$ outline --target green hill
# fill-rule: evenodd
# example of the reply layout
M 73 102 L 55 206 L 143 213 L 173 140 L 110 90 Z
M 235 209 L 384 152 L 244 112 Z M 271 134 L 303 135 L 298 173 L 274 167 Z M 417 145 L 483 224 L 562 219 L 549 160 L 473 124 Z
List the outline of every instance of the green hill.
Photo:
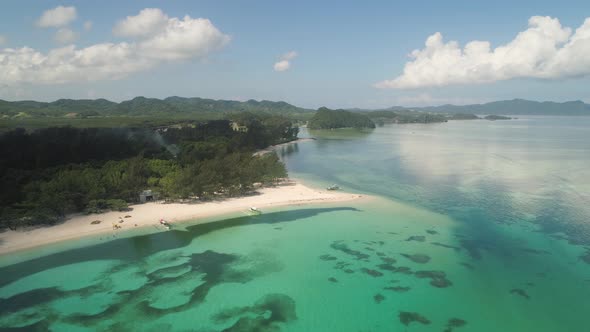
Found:
M 117 116 L 149 117 L 158 116 L 186 117 L 193 115 L 202 118 L 220 118 L 223 114 L 247 111 L 253 113 L 264 113 L 294 117 L 309 118 L 312 110 L 297 107 L 285 102 L 260 101 L 250 100 L 244 102 L 236 101 L 195 98 L 171 97 L 164 99 L 138 97 L 118 103 L 104 99 L 88 100 L 80 100 L 62 99 L 52 102 L 20 101 L 12 102 L 0 100 L 0 118 L 6 119 L 25 114 L 31 117 L 94 117 Z
M 548 101 L 544 102 L 531 101 L 522 99 L 514 99 L 480 104 L 464 105 L 460 106 L 456 105 L 446 105 L 426 107 L 411 108 L 411 109 L 421 111 L 439 113 L 465 113 L 495 115 L 551 115 L 574 116 L 590 116 L 590 105 L 581 101 L 555 102 Z M 401 109 L 410 109 L 406 107 L 394 106 L 386 110 L 397 111 Z
M 360 113 L 356 113 L 343 110 L 331 110 L 325 107 L 323 107 L 318 109 L 314 116 L 309 121 L 307 126 L 311 129 L 325 129 L 348 128 L 375 128 L 375 124 L 367 115 Z

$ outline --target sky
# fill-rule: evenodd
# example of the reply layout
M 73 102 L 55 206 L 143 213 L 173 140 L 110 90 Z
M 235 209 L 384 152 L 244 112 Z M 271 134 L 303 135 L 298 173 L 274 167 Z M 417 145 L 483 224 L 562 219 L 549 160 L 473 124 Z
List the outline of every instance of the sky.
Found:
M 382 108 L 396 105 L 411 106 L 478 103 L 517 98 L 544 101 L 590 100 L 590 1 L 295 1 L 48 1 L 4 0 L 0 12 L 0 99 L 52 101 L 60 98 L 126 100 L 139 96 L 162 98 L 174 96 L 240 100 L 282 100 L 301 107 L 362 108 Z

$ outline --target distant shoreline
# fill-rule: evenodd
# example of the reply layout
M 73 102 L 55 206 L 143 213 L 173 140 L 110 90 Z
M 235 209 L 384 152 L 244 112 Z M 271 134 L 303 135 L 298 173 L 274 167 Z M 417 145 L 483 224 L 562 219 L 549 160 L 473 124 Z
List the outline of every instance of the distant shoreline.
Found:
M 128 230 L 138 229 L 144 227 L 155 227 L 167 231 L 159 223 L 160 217 L 171 224 L 173 229 L 176 222 L 202 219 L 206 223 L 208 218 L 225 215 L 242 211 L 247 213 L 251 207 L 256 207 L 264 213 L 264 208 L 270 208 L 324 203 L 346 202 L 365 198 L 368 196 L 335 191 L 330 191 L 311 188 L 295 181 L 290 181 L 274 187 L 260 188 L 254 195 L 200 203 L 149 203 L 132 205 L 133 210 L 129 212 L 122 212 L 114 211 L 97 214 L 71 216 L 66 222 L 57 225 L 26 230 L 6 231 L 0 234 L 0 255 L 3 255 L 55 243 L 103 234 L 119 234 Z M 96 220 L 100 220 L 100 224 L 90 224 Z M 113 225 L 120 225 L 120 229 L 113 229 Z

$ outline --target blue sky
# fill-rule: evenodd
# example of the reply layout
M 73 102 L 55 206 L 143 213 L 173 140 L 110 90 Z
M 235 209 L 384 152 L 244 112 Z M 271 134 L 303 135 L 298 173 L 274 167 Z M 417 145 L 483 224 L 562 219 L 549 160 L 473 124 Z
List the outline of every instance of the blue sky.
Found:
M 529 29 L 529 19 L 534 16 L 549 16 L 573 31 L 558 42 L 558 48 L 563 46 L 590 15 L 590 1 L 520 1 L 516 4 L 506 1 L 481 2 L 477 1 L 375 1 L 364 3 L 356 1 L 258 1 L 249 3 L 224 1 L 69 1 L 2 1 L 3 8 L 0 15 L 0 86 L 0 98 L 8 100 L 30 99 L 48 101 L 63 98 L 105 98 L 116 101 L 142 96 L 162 98 L 173 95 L 222 99 L 255 99 L 282 100 L 304 107 L 354 107 L 375 108 L 395 105 L 418 106 L 451 103 L 460 104 L 517 98 L 537 100 L 590 100 L 589 62 L 581 61 L 565 71 L 563 56 L 545 52 L 545 48 L 531 60 L 535 65 L 527 69 L 527 58 L 515 63 L 515 50 L 508 56 L 475 56 L 470 60 L 446 58 L 446 42 L 457 41 L 459 50 L 473 40 L 488 41 L 492 48 L 512 42 L 519 33 Z M 158 16 L 164 25 L 188 15 L 193 19 L 202 18 L 210 20 L 211 25 L 194 26 L 196 35 L 177 31 L 181 37 L 196 36 L 204 29 L 215 34 L 214 40 L 187 46 L 173 35 L 158 35 L 158 29 L 149 34 L 132 30 L 144 8 L 159 8 Z M 106 43 L 125 48 L 125 58 L 111 58 L 114 48 L 94 55 L 91 69 L 73 63 L 76 51 Z M 43 13 L 59 6 L 75 9 L 75 17 L 55 16 L 64 20 L 40 23 Z M 31 52 L 40 57 L 74 44 L 68 55 L 33 66 L 28 62 Z M 425 50 L 426 39 L 439 31 L 444 39 L 432 52 Z M 288 69 L 276 72 L 274 65 L 288 52 L 297 52 L 288 61 Z M 415 49 L 424 50 L 423 60 L 407 57 Z M 473 68 L 493 68 L 497 68 L 493 72 L 474 75 Z M 587 43 L 574 49 L 588 59 Z M 58 42 L 55 34 L 61 29 L 71 33 Z M 457 61 L 452 70 L 440 66 L 448 61 Z M 550 20 L 538 24 L 545 30 L 552 29 Z M 116 28 L 128 15 L 132 17 L 123 28 Z M 408 61 L 416 61 L 414 68 L 403 71 Z M 32 50 L 13 55 L 24 46 Z M 13 56 L 9 64 L 6 60 L 8 55 Z M 171 53 L 174 46 L 181 51 Z

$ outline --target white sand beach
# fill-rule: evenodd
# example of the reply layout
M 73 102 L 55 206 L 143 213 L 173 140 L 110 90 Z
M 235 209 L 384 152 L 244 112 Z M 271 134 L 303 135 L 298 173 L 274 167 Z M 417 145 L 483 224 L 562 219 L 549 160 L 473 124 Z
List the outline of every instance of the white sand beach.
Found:
M 177 203 L 166 204 L 153 202 L 130 206 L 134 210 L 127 212 L 108 212 L 100 214 L 82 215 L 71 216 L 68 220 L 58 225 L 27 230 L 7 231 L 0 233 L 0 254 L 22 250 L 57 242 L 105 233 L 122 232 L 140 227 L 159 225 L 160 217 L 174 225 L 175 222 L 203 219 L 220 216 L 242 211 L 248 212 L 251 207 L 255 207 L 264 212 L 264 208 L 287 206 L 350 201 L 359 199 L 366 196 L 342 192 L 314 189 L 297 182 L 292 181 L 278 186 L 259 189 L 255 195 L 216 201 L 185 204 Z M 113 224 L 120 225 L 121 229 L 113 230 Z M 100 224 L 90 224 L 96 220 L 100 220 Z

